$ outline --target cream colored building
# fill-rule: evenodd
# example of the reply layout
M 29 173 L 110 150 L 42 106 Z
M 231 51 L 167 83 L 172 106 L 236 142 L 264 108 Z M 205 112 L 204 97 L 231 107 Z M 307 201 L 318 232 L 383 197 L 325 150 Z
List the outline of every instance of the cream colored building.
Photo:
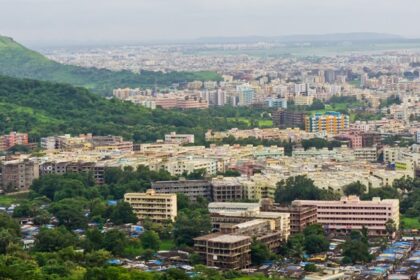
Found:
M 167 220 L 175 221 L 177 214 L 177 199 L 176 194 L 170 194 L 156 193 L 154 189 L 150 189 L 143 193 L 126 193 L 124 196 L 124 201 L 130 204 L 133 209 L 133 211 L 137 216 L 140 221 L 147 219 L 149 219 L 153 222 L 159 223 L 163 222 Z

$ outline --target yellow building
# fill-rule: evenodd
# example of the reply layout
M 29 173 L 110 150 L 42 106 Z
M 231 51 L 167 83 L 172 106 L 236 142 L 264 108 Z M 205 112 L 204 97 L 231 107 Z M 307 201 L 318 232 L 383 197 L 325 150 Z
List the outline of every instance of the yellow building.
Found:
M 124 201 L 130 204 L 133 209 L 133 211 L 137 216 L 140 221 L 147 219 L 149 219 L 153 222 L 161 223 L 167 220 L 175 221 L 177 214 L 177 199 L 176 194 L 168 194 L 156 193 L 154 189 L 150 189 L 143 193 L 126 193 L 124 196 Z
M 349 128 L 349 116 L 338 112 L 327 112 L 323 114 L 317 113 L 311 116 L 307 116 L 305 119 L 305 130 L 308 132 L 321 133 L 319 132 L 325 133 L 328 135 L 337 135 L 342 131 Z

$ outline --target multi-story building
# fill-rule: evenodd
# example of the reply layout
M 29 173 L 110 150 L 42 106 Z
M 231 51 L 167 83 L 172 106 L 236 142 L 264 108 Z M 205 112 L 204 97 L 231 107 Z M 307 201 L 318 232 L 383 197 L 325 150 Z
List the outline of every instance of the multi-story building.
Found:
M 317 113 L 311 116 L 307 116 L 305 119 L 305 130 L 308 132 L 319 132 L 324 133 L 328 135 L 337 135 L 342 131 L 349 128 L 349 116 L 338 112 L 326 112 L 325 114 Z
M 399 224 L 399 199 L 386 199 L 374 198 L 370 201 L 362 201 L 356 196 L 342 197 L 339 201 L 300 200 L 292 201 L 293 206 L 317 206 L 317 223 L 322 224 L 327 232 L 331 232 L 337 234 L 347 234 L 352 230 L 360 230 L 366 227 L 370 236 L 384 236 L 387 234 L 386 229 L 386 224 L 389 220 L 393 220 L 398 228 Z
M 188 197 L 191 201 L 195 201 L 199 198 L 206 198 L 209 202 L 212 198 L 211 193 L 211 183 L 206 180 L 189 180 L 181 179 L 177 181 L 162 181 L 152 182 L 151 187 L 158 193 L 167 193 L 165 194 L 177 193 L 175 194 L 181 193 Z
M 212 201 L 217 202 L 239 201 L 243 199 L 243 190 L 242 186 L 238 180 L 234 177 L 218 177 L 212 179 L 211 183 L 212 187 Z
M 263 220 L 268 220 L 274 222 L 274 230 L 281 232 L 281 240 L 286 241 L 290 234 L 290 213 L 270 212 L 261 211 L 259 203 L 240 203 L 223 202 L 219 203 L 209 203 L 209 210 L 211 218 L 212 228 L 213 231 L 220 231 L 224 228 L 256 219 Z
M 314 98 L 313 96 L 299 95 L 294 98 L 295 105 L 300 106 L 308 106 L 312 105 Z
M 177 134 L 176 132 L 172 132 L 169 134 L 165 134 L 165 139 L 164 137 L 165 143 L 188 144 L 190 144 L 194 143 L 194 134 Z
M 28 139 L 28 134 L 26 133 L 11 132 L 11 133 L 4 135 L 0 136 L 0 151 L 4 151 L 16 145 L 27 145 L 29 144 Z
M 270 108 L 280 108 L 287 109 L 287 99 L 283 98 L 281 98 L 269 97 L 264 100 L 264 106 Z
M 238 86 L 237 88 L 239 100 L 238 106 L 248 106 L 252 104 L 254 100 L 255 94 L 255 93 L 254 89 L 246 85 L 241 85 L 243 86 Z
M 218 233 L 214 233 L 212 234 L 206 235 L 194 238 L 194 249 L 202 258 L 208 266 L 218 267 L 224 269 L 241 269 L 249 267 L 251 264 L 251 244 L 252 240 L 249 236 Z
M 177 201 L 176 194 L 170 194 L 156 193 L 156 191 L 152 189 L 148 189 L 145 193 L 126 193 L 124 196 L 124 201 L 130 204 L 133 209 L 133 211 L 137 216 L 140 221 L 144 221 L 146 219 L 150 219 L 150 221 L 157 223 L 161 223 L 168 220 L 175 221 L 177 214 Z
M 306 114 L 305 112 L 292 111 L 281 109 L 272 113 L 272 119 L 275 126 L 281 128 L 292 128 L 296 127 L 303 128 L 305 122 L 305 118 Z
M 261 201 L 261 211 L 272 212 L 290 213 L 290 233 L 295 234 L 303 231 L 306 226 L 317 223 L 317 206 L 308 206 L 292 205 L 288 207 L 283 207 L 279 205 L 273 203 L 272 199 L 265 199 Z
M 34 179 L 39 178 L 39 166 L 37 162 L 29 159 L 17 160 L 5 161 L 0 164 L 1 171 L 1 184 L 3 191 L 7 192 L 27 190 L 31 185 Z
M 376 162 L 378 157 L 376 146 L 371 148 L 367 147 L 368 148 L 357 148 L 353 150 L 354 155 L 356 159 L 369 161 L 372 162 Z

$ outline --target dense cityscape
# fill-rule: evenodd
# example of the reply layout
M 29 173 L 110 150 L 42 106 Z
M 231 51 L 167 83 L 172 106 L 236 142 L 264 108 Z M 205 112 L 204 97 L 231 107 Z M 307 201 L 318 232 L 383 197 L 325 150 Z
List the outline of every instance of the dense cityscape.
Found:
M 36 51 L 7 36 L 0 36 L 0 279 L 78 279 L 223 280 L 301 279 L 308 280 L 420 280 L 420 40 L 380 33 L 339 33 L 328 35 L 294 35 L 278 37 L 212 37 L 173 42 L 118 44 L 98 44 L 38 47 Z

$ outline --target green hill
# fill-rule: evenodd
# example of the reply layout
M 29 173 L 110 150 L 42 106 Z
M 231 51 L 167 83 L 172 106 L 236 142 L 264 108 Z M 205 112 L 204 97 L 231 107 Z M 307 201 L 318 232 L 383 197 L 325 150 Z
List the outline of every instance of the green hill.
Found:
M 171 72 L 167 73 L 148 71 L 142 71 L 139 75 L 129 71 L 111 71 L 106 69 L 88 68 L 61 64 L 50 60 L 41 54 L 27 48 L 16 42 L 11 38 L 0 36 L 0 75 L 4 75 L 21 78 L 26 78 L 65 83 L 88 88 L 93 92 L 103 95 L 111 95 L 112 89 L 120 87 L 152 87 L 155 83 L 161 87 L 169 86 L 174 83 L 182 83 L 195 80 L 219 80 L 222 78 L 218 74 L 210 71 L 194 72 Z
M 198 141 L 203 141 L 204 134 L 208 128 L 220 130 L 236 127 L 243 128 L 249 126 L 241 122 L 230 121 L 228 117 L 240 113 L 236 108 L 230 107 L 214 108 L 206 110 L 191 110 L 187 111 L 158 109 L 152 110 L 129 103 L 113 99 L 109 100 L 94 94 L 83 88 L 77 88 L 70 85 L 0 76 L 0 135 L 12 131 L 28 132 L 33 140 L 39 140 L 39 137 L 50 135 L 68 133 L 75 134 L 91 132 L 98 135 L 106 135 L 111 134 L 120 135 L 128 139 L 132 139 L 138 142 L 153 141 L 157 139 L 162 139 L 165 133 L 172 131 L 183 133 L 192 133 L 196 135 Z M 254 113 L 252 109 L 244 108 L 242 115 L 249 115 Z

